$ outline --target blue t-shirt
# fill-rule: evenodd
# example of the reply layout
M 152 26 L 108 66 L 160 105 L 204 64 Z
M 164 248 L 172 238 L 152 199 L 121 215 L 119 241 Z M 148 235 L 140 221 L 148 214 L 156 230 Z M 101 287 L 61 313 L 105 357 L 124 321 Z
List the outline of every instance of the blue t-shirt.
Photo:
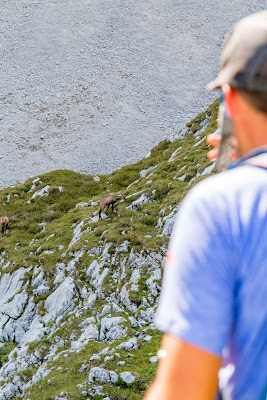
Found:
M 156 323 L 158 328 L 183 340 L 224 358 L 224 365 L 229 365 L 225 370 L 229 376 L 224 376 L 220 385 L 223 399 L 232 400 L 253 400 L 266 399 L 267 369 L 267 169 L 242 165 L 236 168 L 209 178 L 195 186 L 186 197 L 178 213 L 171 237 L 165 268 L 162 291 L 156 316 Z

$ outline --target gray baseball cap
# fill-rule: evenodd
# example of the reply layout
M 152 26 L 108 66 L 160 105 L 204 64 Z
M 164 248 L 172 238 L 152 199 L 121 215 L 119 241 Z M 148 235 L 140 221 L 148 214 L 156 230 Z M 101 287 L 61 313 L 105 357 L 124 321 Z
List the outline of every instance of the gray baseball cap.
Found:
M 267 91 L 267 10 L 256 13 L 242 19 L 236 24 L 230 32 L 225 42 L 221 57 L 221 67 L 218 75 L 216 79 L 207 85 L 207 89 L 211 90 L 220 88 L 223 83 L 227 83 L 234 87 L 248 90 Z

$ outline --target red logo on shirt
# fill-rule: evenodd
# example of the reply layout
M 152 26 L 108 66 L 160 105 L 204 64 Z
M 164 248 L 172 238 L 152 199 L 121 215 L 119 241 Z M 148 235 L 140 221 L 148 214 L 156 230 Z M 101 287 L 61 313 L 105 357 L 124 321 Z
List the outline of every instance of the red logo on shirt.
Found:
M 173 260 L 173 254 L 169 248 L 167 254 L 166 259 L 165 266 L 167 266 L 171 264 Z

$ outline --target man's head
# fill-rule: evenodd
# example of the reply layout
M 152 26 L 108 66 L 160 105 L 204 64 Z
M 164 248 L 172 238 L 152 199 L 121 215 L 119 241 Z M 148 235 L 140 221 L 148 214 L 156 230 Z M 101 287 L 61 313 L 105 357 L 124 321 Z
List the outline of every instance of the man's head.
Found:
M 223 49 L 221 59 L 221 69 L 216 79 L 208 84 L 207 89 L 214 89 L 221 88 L 223 92 L 226 105 L 229 113 L 233 120 L 234 132 L 238 140 L 242 155 L 258 146 L 267 145 L 267 11 L 263 11 L 244 18 L 235 25 L 228 36 Z
M 237 89 L 252 91 L 267 92 L 267 11 L 263 11 L 244 18 L 235 25 L 227 37 L 221 57 L 221 69 L 216 79 L 208 84 L 207 88 L 211 90 L 213 89 L 220 88 L 222 84 L 227 83 L 231 86 Z

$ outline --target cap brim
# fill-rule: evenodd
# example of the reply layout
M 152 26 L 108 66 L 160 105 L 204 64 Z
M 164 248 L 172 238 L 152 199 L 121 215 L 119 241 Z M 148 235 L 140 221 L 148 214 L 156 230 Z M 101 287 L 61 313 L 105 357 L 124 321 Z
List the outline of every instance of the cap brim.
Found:
M 206 87 L 207 90 L 212 90 L 219 89 L 221 86 L 221 84 L 218 79 L 216 79 L 212 81 L 207 84 Z
M 207 84 L 206 88 L 209 90 L 220 89 L 223 84 L 226 83 L 230 83 L 232 79 L 231 79 L 233 74 L 232 73 L 231 69 L 230 69 L 226 67 L 226 68 L 221 69 L 217 76 L 214 80 Z

